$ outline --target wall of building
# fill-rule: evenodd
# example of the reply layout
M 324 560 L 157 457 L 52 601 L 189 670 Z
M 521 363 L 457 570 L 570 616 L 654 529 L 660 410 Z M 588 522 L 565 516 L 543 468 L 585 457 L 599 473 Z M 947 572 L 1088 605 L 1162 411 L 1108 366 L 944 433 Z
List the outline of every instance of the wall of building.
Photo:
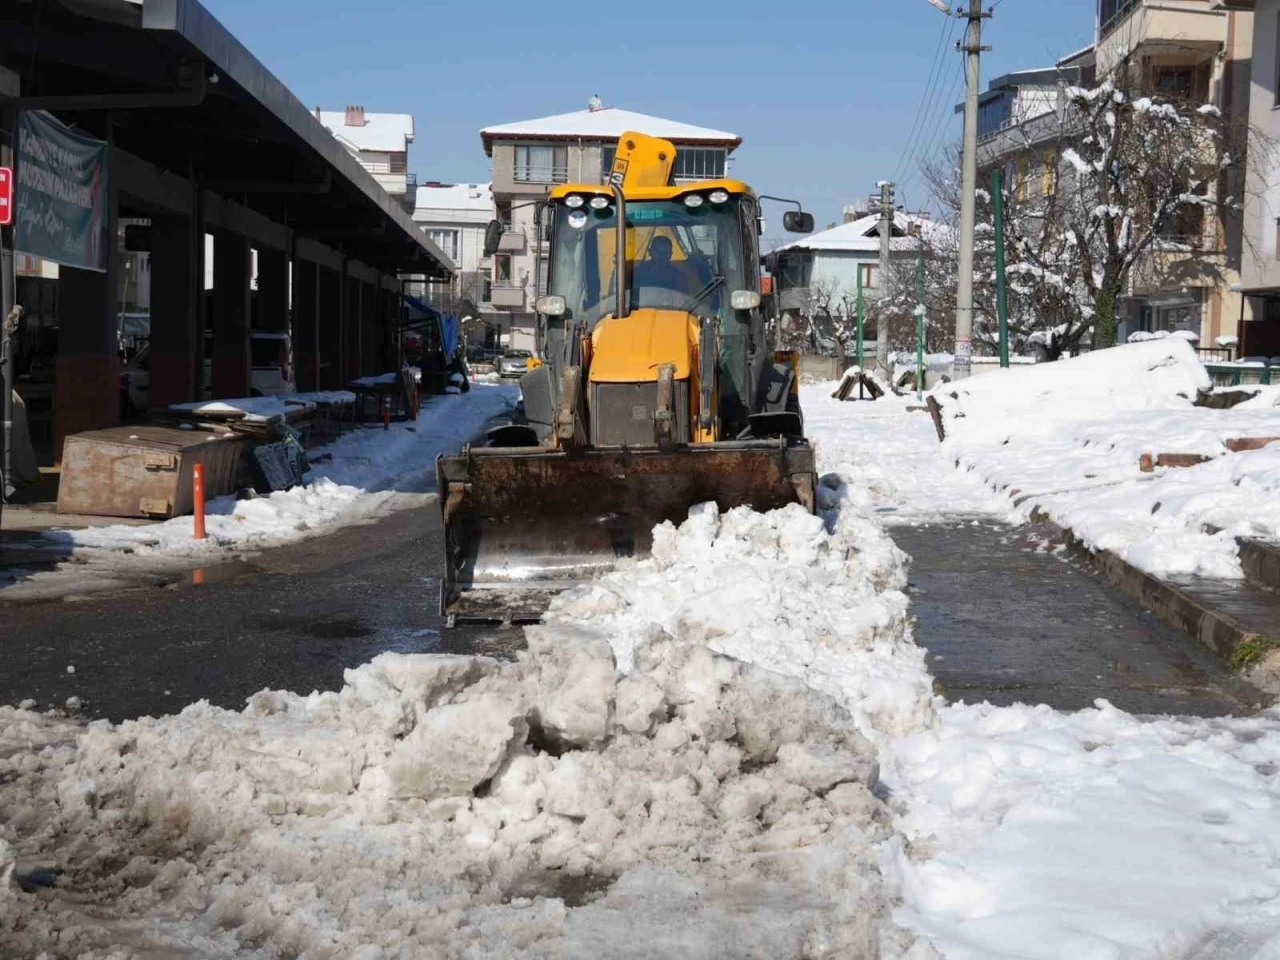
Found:
M 1280 288 L 1280 250 L 1277 245 L 1277 220 L 1280 216 L 1280 141 L 1280 66 L 1280 0 L 1258 0 L 1256 5 L 1249 122 L 1256 134 L 1252 139 L 1244 218 L 1246 241 L 1242 259 L 1243 284 L 1247 289 Z
M 1110 30 L 1100 38 L 1096 50 L 1098 76 L 1102 77 L 1112 72 L 1122 59 L 1139 46 L 1160 39 L 1170 39 L 1170 52 L 1187 51 L 1195 45 L 1222 43 L 1224 39 L 1225 13 L 1210 0 L 1161 0 L 1157 3 L 1144 0 L 1139 3 Z

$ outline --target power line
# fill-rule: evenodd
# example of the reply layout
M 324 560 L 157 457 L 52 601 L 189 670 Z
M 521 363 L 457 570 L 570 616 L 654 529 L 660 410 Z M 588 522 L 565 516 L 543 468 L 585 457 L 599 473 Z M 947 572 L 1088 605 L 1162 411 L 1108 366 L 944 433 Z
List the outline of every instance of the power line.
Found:
M 955 22 L 952 18 L 948 17 L 943 22 L 925 90 L 920 100 L 912 126 L 894 169 L 893 176 L 889 179 L 897 179 L 899 173 L 903 172 L 905 164 L 909 161 L 910 151 L 927 111 L 927 104 L 931 104 L 936 92 L 935 85 L 941 78 L 940 70 L 945 61 L 945 54 Z
M 922 138 L 911 158 L 915 163 L 914 167 L 909 167 L 902 185 L 906 186 L 914 182 L 919 175 L 921 165 L 932 156 L 945 135 L 947 127 L 948 114 L 952 111 L 961 87 L 964 82 L 964 66 L 963 61 L 959 65 L 956 76 L 942 103 L 941 113 L 936 113 L 932 129 L 932 136 L 925 135 L 928 139 Z

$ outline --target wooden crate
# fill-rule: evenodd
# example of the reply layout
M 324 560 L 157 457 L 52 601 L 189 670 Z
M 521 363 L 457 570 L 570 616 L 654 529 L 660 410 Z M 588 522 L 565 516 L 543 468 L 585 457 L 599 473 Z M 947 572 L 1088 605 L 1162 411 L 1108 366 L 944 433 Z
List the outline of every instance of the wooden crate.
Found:
M 161 519 L 188 514 L 193 510 L 192 476 L 195 463 L 204 465 L 206 498 L 211 499 L 233 492 L 244 440 L 239 437 L 149 425 L 112 428 L 72 435 L 65 442 L 57 508 L 59 513 Z

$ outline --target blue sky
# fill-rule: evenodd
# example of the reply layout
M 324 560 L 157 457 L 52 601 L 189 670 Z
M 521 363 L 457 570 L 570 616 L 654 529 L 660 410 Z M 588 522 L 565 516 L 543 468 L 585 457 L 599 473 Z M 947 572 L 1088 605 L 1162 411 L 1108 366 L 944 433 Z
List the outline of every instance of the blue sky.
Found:
M 204 0 L 206 6 L 309 106 L 335 110 L 356 102 L 369 110 L 413 113 L 418 134 L 409 159 L 420 179 L 459 181 L 488 180 L 488 163 L 477 132 L 483 126 L 582 109 L 594 92 L 610 105 L 735 132 L 744 138 L 732 171 L 762 192 L 797 197 L 814 212 L 820 226 L 838 218 L 843 205 L 872 192 L 877 180 L 897 176 L 907 203 L 917 207 L 927 197 L 902 153 L 913 139 L 927 153 L 959 137 L 960 122 L 951 109 L 961 96 L 961 57 L 950 43 L 944 52 L 931 108 L 910 137 L 949 20 L 923 0 L 738 0 L 734 3 L 640 2 L 410 2 L 383 0 Z M 983 89 L 991 78 L 1013 70 L 1044 66 L 1091 41 L 1095 4 L 1089 0 L 1000 0 L 983 41 L 995 48 L 983 60 Z

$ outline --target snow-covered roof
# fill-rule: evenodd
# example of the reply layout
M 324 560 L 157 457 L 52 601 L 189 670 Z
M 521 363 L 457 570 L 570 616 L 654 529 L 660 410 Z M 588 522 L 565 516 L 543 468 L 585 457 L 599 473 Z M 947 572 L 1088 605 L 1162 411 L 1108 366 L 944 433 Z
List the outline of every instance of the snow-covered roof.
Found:
M 702 127 L 613 107 L 602 107 L 488 127 L 480 131 L 486 152 L 490 152 L 492 143 L 495 139 L 535 138 L 545 140 L 615 140 L 624 133 L 632 130 L 682 143 L 702 143 L 724 145 L 732 149 L 741 144 L 741 137 L 729 132 Z
M 776 248 L 772 252 L 788 250 L 839 251 L 854 252 L 877 252 L 881 245 L 879 232 L 880 218 L 878 214 L 872 214 L 809 236 L 803 237 Z M 894 215 L 895 228 L 906 234 L 914 225 L 924 234 L 943 228 L 933 221 L 919 216 L 899 212 Z M 892 250 L 910 249 L 914 244 L 914 238 L 903 236 L 892 240 Z
M 416 197 L 416 209 L 451 210 L 492 213 L 493 207 L 491 182 L 475 184 L 422 185 L 418 187 Z
M 316 110 L 316 117 L 335 137 L 355 150 L 378 152 L 406 152 L 414 137 L 414 121 L 412 115 L 384 113 L 364 113 L 364 125 L 346 125 L 346 111 L 330 111 Z

